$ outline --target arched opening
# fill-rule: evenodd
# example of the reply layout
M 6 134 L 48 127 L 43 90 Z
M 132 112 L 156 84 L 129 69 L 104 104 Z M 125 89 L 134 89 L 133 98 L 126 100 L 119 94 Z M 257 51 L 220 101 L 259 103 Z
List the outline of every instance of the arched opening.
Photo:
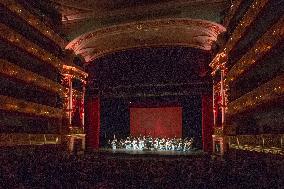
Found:
M 212 51 L 212 46 L 216 41 L 219 34 L 225 31 L 225 28 L 218 24 L 209 21 L 194 19 L 161 19 L 141 22 L 134 22 L 101 29 L 89 32 L 78 37 L 69 43 L 66 48 L 70 49 L 84 57 L 86 62 L 85 67 L 89 75 L 87 86 L 87 104 L 86 117 L 87 145 L 96 148 L 100 147 L 112 136 L 117 135 L 126 136 L 131 134 L 130 113 L 129 102 L 134 101 L 138 104 L 143 104 L 148 108 L 156 104 L 178 104 L 183 110 L 182 117 L 181 132 L 183 137 L 195 137 L 198 148 L 202 148 L 206 151 L 211 151 L 212 147 L 212 129 L 213 125 L 211 116 L 212 112 L 212 80 L 210 76 L 209 62 Z M 105 106 L 122 106 L 126 113 L 122 114 L 117 110 L 105 108 Z M 109 117 L 105 117 L 110 113 L 124 115 L 124 118 Z M 112 119 L 122 123 L 110 123 Z M 196 120 L 189 120 L 197 116 Z M 188 99 L 193 99 L 189 104 Z M 195 105 L 198 109 L 194 110 Z

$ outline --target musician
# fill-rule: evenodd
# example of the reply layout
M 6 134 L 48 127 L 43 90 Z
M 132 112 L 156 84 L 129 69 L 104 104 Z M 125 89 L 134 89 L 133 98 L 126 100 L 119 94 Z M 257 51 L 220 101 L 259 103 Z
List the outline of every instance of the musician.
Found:
M 178 151 L 182 150 L 182 142 L 180 138 L 178 140 L 178 145 L 177 149 Z
M 140 137 L 138 138 L 139 144 L 139 148 L 138 146 L 139 150 L 143 150 L 144 148 L 144 139 Z
M 114 150 L 116 150 L 117 146 L 117 140 L 118 139 L 114 138 L 111 143 L 113 151 Z
M 134 137 L 132 141 L 133 150 L 137 150 L 138 148 L 138 144 L 137 146 L 138 142 L 135 137 Z
M 187 151 L 189 147 L 188 146 L 188 139 L 187 138 L 184 140 L 183 151 Z
M 135 137 L 128 137 L 124 140 L 125 139 L 121 139 L 118 141 L 114 134 L 114 139 L 108 141 L 108 145 L 114 150 L 118 149 L 119 148 L 124 148 L 127 150 L 142 150 L 146 149 L 153 150 L 171 150 L 186 151 L 192 149 L 193 143 L 193 138 L 184 138 L 186 139 L 178 138 L 172 138 L 174 139 L 166 138 L 152 138 L 151 136 Z
M 157 150 L 158 148 L 159 142 L 157 137 L 154 141 L 154 149 Z
M 130 150 L 131 148 L 131 142 L 130 137 L 127 137 L 126 141 L 125 139 L 125 146 L 126 150 Z
M 146 148 L 150 150 L 152 146 L 152 138 L 149 136 L 147 136 L 146 141 Z
M 165 138 L 163 138 L 161 139 L 160 148 L 158 149 L 163 150 L 165 149 L 166 142 Z
M 169 150 L 170 144 L 169 140 L 170 142 L 169 138 L 167 138 L 165 144 L 165 150 Z

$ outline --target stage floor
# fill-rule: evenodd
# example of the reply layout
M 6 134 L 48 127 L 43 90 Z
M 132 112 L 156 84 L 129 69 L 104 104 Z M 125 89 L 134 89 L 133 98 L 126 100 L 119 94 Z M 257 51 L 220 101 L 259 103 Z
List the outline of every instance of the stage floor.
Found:
M 170 151 L 164 150 L 159 151 L 151 150 L 134 150 L 118 149 L 114 150 L 109 148 L 101 148 L 100 147 L 99 152 L 105 153 L 118 154 L 137 155 L 148 155 L 153 156 L 151 155 L 168 156 L 185 156 L 200 155 L 204 155 L 204 153 L 202 150 L 198 150 L 184 151 L 174 151 L 168 150 Z

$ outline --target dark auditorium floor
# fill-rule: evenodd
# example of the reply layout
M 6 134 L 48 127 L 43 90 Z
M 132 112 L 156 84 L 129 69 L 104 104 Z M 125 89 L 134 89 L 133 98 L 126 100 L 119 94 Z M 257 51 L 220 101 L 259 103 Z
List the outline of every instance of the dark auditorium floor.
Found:
M 190 188 L 243 188 L 283 188 L 284 184 L 284 159 L 263 159 L 252 157 L 240 157 L 233 160 L 222 160 L 213 158 L 207 154 L 187 156 L 134 156 L 130 154 L 120 154 L 89 152 L 82 155 L 69 155 L 59 150 L 42 149 L 32 148 L 0 148 L 0 188 L 49 188 L 53 189 L 68 188 L 103 188 L 107 189 L 116 188 L 163 188 L 167 189 Z

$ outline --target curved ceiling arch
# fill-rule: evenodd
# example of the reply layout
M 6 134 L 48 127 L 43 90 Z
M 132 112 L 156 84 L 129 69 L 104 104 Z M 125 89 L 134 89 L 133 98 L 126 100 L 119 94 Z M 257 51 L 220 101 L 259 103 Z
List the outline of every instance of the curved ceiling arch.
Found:
M 100 29 L 91 31 L 80 36 L 70 42 L 65 48 L 72 50 L 77 54 L 83 56 L 86 62 L 91 62 L 97 58 L 116 51 L 142 47 L 165 46 L 183 46 L 201 49 L 206 51 L 210 51 L 213 43 L 217 40 L 218 35 L 226 30 L 222 25 L 210 21 L 195 19 L 161 19 L 157 20 L 152 20 L 141 22 L 133 22 Z

